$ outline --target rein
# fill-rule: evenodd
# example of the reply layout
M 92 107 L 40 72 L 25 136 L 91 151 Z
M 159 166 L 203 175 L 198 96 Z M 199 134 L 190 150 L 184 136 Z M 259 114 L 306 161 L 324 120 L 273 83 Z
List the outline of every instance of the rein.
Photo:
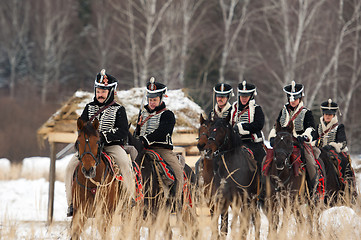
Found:
M 225 155 L 221 155 L 222 160 L 225 167 L 228 173 L 227 179 L 229 176 L 236 184 L 237 185 L 241 188 L 246 188 L 250 187 L 254 180 L 257 173 L 258 168 L 256 164 L 256 170 L 255 170 L 252 178 L 249 184 L 247 185 L 242 185 L 235 180 L 232 176 L 235 172 L 239 170 L 239 169 L 234 170 L 232 173 L 229 170 L 225 161 L 224 156 Z

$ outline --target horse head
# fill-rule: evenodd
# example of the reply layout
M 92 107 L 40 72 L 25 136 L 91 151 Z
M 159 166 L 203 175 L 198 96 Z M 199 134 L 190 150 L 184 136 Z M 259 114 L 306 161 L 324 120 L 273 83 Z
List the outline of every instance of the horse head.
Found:
M 204 147 L 205 157 L 209 159 L 210 158 L 214 155 L 217 155 L 219 152 L 230 149 L 230 145 L 231 135 L 233 130 L 229 122 L 230 114 L 226 119 L 221 118 L 217 118 L 217 116 L 211 124 L 208 131 L 208 137 L 206 145 Z
M 85 122 L 79 118 L 77 122 L 78 134 L 77 140 L 75 145 L 78 152 L 78 158 L 82 165 L 81 171 L 86 178 L 94 178 L 96 175 L 96 168 L 100 161 L 101 154 L 102 150 L 102 147 L 100 143 L 100 138 L 98 130 L 99 124 L 98 119 L 94 119 L 93 123 L 89 122 Z
M 208 140 L 208 134 L 209 128 L 211 124 L 211 121 L 204 118 L 203 117 L 202 113 L 200 116 L 200 126 L 198 132 L 198 136 L 197 149 L 198 147 L 199 151 L 203 151 L 206 144 Z
M 293 151 L 294 142 L 292 133 L 293 129 L 293 122 L 292 122 L 288 125 L 286 127 L 282 127 L 277 121 L 276 128 L 276 136 L 274 140 L 273 148 L 274 152 L 274 156 L 277 170 L 283 170 L 285 166 L 290 167 L 291 163 L 290 161 L 290 157 Z

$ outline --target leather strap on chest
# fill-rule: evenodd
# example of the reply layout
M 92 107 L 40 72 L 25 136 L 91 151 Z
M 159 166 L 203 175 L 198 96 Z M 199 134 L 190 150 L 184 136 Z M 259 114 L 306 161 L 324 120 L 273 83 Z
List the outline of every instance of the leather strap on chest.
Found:
M 115 101 L 112 101 L 111 103 L 103 107 L 96 112 L 89 120 L 90 122 L 98 115 L 106 109 L 112 105 L 115 104 Z
M 166 108 L 164 108 L 160 110 L 155 113 L 150 115 L 145 119 L 141 122 L 140 127 L 141 127 L 152 117 L 168 109 Z
M 235 110 L 232 116 L 232 127 L 235 123 L 235 117 L 237 113 L 238 106 L 236 104 L 235 109 Z M 242 111 L 238 113 L 237 120 L 238 118 L 238 117 L 242 115 L 244 113 L 249 109 L 249 105 L 247 105 Z
M 304 107 L 302 106 L 292 117 L 288 123 L 287 126 L 296 119 L 299 114 L 300 114 Z
M 328 129 L 320 135 L 320 139 L 321 138 L 325 135 L 330 131 L 339 125 L 337 124 L 339 123 L 336 123 L 333 125 Z

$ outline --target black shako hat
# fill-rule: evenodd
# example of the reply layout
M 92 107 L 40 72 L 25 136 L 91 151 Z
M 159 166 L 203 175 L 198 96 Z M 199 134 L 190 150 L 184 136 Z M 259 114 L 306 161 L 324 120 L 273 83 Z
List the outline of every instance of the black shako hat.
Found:
M 336 115 L 336 111 L 337 112 L 339 108 L 337 103 L 333 102 L 332 99 L 328 99 L 328 101 L 323 102 L 320 107 L 321 109 L 322 114 L 329 114 Z
M 256 88 L 254 84 L 248 83 L 244 80 L 243 82 L 238 84 L 238 95 L 243 96 L 256 96 L 257 94 Z
M 286 85 L 283 89 L 284 92 L 286 93 L 289 100 L 290 101 L 292 102 L 304 96 L 303 89 L 304 91 L 304 86 L 301 84 L 296 84 L 295 81 L 291 81 L 293 82 L 289 85 Z
M 147 98 L 153 98 L 158 97 L 158 96 L 162 98 L 163 95 L 166 94 L 167 89 L 166 85 L 163 84 L 158 82 L 155 82 L 155 78 L 153 77 L 151 77 L 149 82 L 147 83 L 146 88 L 147 94 Z
M 231 85 L 224 83 L 217 83 L 213 88 L 213 90 L 215 94 L 216 97 L 225 97 L 230 98 L 231 94 L 232 94 L 233 97 L 233 89 Z
M 116 89 L 117 85 L 118 82 L 116 78 L 107 73 L 106 73 L 105 69 L 102 69 L 96 76 L 95 82 L 94 85 L 95 88 L 99 88 L 109 90 L 114 89 L 112 88 Z

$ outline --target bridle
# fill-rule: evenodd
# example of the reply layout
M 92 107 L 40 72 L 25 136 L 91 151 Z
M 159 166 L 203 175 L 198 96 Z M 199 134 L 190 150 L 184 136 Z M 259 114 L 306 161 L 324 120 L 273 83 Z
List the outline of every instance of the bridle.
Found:
M 97 141 L 98 149 L 96 157 L 92 152 L 89 140 L 89 137 L 86 136 L 85 132 L 83 132 L 85 140 L 85 150 L 81 155 L 78 147 L 78 159 L 81 163 L 82 162 L 82 158 L 87 154 L 91 155 L 97 164 L 94 166 L 98 166 L 100 162 L 101 153 L 103 149 L 104 145 L 99 142 L 101 141 Z M 77 139 L 76 144 L 79 145 L 79 141 Z M 89 151 L 86 151 L 87 147 L 88 145 Z
M 230 140 L 228 135 L 226 133 L 223 142 L 220 144 L 218 144 L 215 137 L 217 131 L 217 127 L 221 124 L 216 124 L 218 125 L 215 125 L 209 137 L 208 136 L 208 140 L 214 142 L 214 143 L 216 146 L 217 150 L 215 152 L 214 150 L 213 156 L 216 157 L 223 152 L 229 150 L 222 150 L 222 148 L 228 144 L 229 140 Z M 226 124 L 225 128 L 227 130 L 229 126 L 229 123 Z
M 278 171 L 282 171 L 283 170 L 285 166 L 289 169 L 292 167 L 293 163 L 291 163 L 290 158 L 292 154 L 292 149 L 291 151 L 287 151 L 287 149 L 277 149 L 277 145 L 278 147 L 280 143 L 284 143 L 287 147 L 287 144 L 283 135 L 282 137 L 281 135 L 280 140 L 273 148 L 275 152 L 274 157 L 274 161 L 277 162 L 276 156 L 276 152 L 277 154 L 279 153 L 283 154 L 286 156 L 283 164 L 282 167 L 278 167 L 276 163 L 276 168 Z M 293 143 L 292 146 L 293 148 Z M 282 133 L 281 131 L 280 133 Z

